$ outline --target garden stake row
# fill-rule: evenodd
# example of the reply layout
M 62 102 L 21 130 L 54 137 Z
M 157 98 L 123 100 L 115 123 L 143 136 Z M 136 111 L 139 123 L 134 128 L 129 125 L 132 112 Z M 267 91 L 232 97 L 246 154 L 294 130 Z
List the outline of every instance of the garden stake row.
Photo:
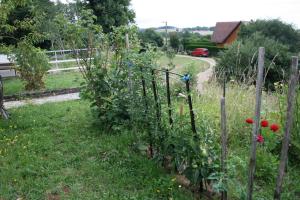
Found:
M 226 122 L 226 106 L 225 108 L 226 102 L 226 75 L 224 74 L 223 93 L 223 95 L 221 99 L 221 137 L 222 145 L 221 164 L 221 169 L 225 176 L 226 177 L 226 169 L 227 151 L 227 141 L 228 135 L 227 137 Z M 227 200 L 227 191 L 226 190 L 221 192 L 221 200 Z M 226 181 L 224 181 L 225 186 L 226 185 Z
M 265 51 L 264 47 L 260 47 L 259 49 L 258 62 L 258 71 L 256 85 L 256 100 L 255 113 L 254 124 L 252 134 L 251 148 L 249 165 L 248 174 L 248 179 L 247 196 L 247 200 L 252 200 L 253 187 L 256 161 L 256 157 L 257 139 L 257 135 L 259 134 L 260 124 L 261 101 L 262 91 L 263 81 L 264 65 L 264 61 Z
M 169 123 L 172 127 L 173 121 L 172 117 L 171 102 L 170 91 L 169 76 L 169 71 L 167 68 L 165 72 L 166 74 L 166 79 L 167 95 L 168 111 L 169 119 Z
M 147 95 L 146 90 L 146 85 L 145 80 L 143 75 L 143 71 L 141 67 L 140 69 L 141 73 L 142 86 L 143 90 L 143 96 L 145 104 L 145 117 L 147 117 L 148 109 Z M 151 131 L 149 129 L 149 125 L 150 127 L 148 120 L 147 121 L 148 130 L 149 140 L 149 144 L 150 156 L 152 159 L 153 155 L 153 144 Z
M 290 78 L 288 94 L 288 98 L 287 113 L 285 126 L 284 133 L 285 133 L 284 138 L 282 144 L 281 154 L 279 168 L 275 191 L 274 194 L 274 200 L 280 200 L 280 196 L 282 188 L 283 179 L 287 163 L 288 155 L 289 144 L 291 135 L 292 123 L 293 125 L 294 108 L 296 92 L 297 85 L 299 76 L 298 73 L 298 57 L 293 56 L 292 59 L 291 73 Z

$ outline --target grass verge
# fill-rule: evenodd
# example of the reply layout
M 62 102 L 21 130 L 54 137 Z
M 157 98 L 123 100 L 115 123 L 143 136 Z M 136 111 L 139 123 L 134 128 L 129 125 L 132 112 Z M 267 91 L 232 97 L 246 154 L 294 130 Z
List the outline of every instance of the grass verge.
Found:
M 47 74 L 44 79 L 45 83 L 45 89 L 43 90 L 59 89 L 70 88 L 79 87 L 81 82 L 84 80 L 80 72 L 63 72 L 63 73 L 55 74 Z M 24 83 L 21 79 L 14 77 L 12 78 L 8 78 L 4 79 L 4 95 L 8 95 L 17 94 L 24 92 L 25 92 Z
M 17 109 L 11 110 L 12 119 L 8 121 L 0 121 L 0 199 L 15 199 L 19 198 L 26 199 L 99 199 L 103 200 L 126 199 L 170 199 L 193 199 L 191 194 L 174 183 L 172 176 L 167 174 L 152 161 L 141 155 L 133 152 L 130 147 L 133 139 L 133 133 L 124 131 L 119 135 L 108 133 L 103 133 L 100 128 L 94 125 L 88 102 L 82 101 L 73 101 L 64 103 L 46 104 L 39 106 L 29 106 Z

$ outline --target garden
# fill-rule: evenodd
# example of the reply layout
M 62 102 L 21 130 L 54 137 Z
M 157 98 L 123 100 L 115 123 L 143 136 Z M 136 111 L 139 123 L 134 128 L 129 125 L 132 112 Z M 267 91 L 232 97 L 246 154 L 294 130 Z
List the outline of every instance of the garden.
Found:
M 270 23 L 287 29 L 290 35 L 299 34 L 288 25 L 276 20 L 272 21 L 256 21 L 242 27 L 239 40 L 222 50 L 216 51 L 214 74 L 203 86 L 201 93 L 196 89 L 199 83 L 197 78 L 198 74 L 213 66 L 203 60 L 175 54 L 178 50 L 167 45 L 161 49 L 151 42 L 142 42 L 138 28 L 132 25 L 108 26 L 96 24 L 98 19 L 91 10 L 85 7 L 80 12 L 80 17 L 75 22 L 62 15 L 55 16 L 52 26 L 57 28 L 47 36 L 53 44 L 71 49 L 78 70 L 51 74 L 46 72 L 52 67 L 45 52 L 39 45 L 48 38 L 38 32 L 41 19 L 36 16 L 30 21 L 21 25 L 17 23 L 5 33 L 25 27 L 33 32 L 23 37 L 14 45 L 3 45 L 1 51 L 6 53 L 17 63 L 16 67 L 19 77 L 5 78 L 2 83 L 0 107 L 3 115 L 0 121 L 0 199 L 180 199 L 248 199 L 281 199 L 292 200 L 300 198 L 300 120 L 300 96 L 298 83 L 299 77 L 298 61 L 299 49 L 298 43 L 271 38 L 267 30 Z M 13 96 L 17 99 L 28 93 L 36 93 L 71 88 L 77 88 L 82 99 L 57 103 L 48 103 L 41 105 L 28 105 L 18 108 L 5 109 L 6 97 Z M 4 4 L 7 14 L 2 16 L 1 27 L 10 27 L 6 20 L 15 7 L 27 5 L 8 0 L 12 4 Z M 76 49 L 87 49 L 80 53 Z

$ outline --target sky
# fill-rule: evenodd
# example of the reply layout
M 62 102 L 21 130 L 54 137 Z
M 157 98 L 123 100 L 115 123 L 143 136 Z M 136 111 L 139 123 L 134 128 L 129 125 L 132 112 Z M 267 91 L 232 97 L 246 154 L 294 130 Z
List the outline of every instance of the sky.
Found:
M 278 18 L 286 22 L 294 24 L 296 28 L 300 28 L 300 0 L 204 0 L 131 0 L 132 7 L 136 13 L 136 22 L 138 26 L 142 28 L 163 26 L 163 22 L 167 21 L 168 25 L 175 26 L 180 28 L 198 26 L 214 26 L 216 22 L 227 21 L 249 21 L 252 19 L 269 19 Z
M 179 28 L 199 26 L 214 26 L 216 22 L 227 21 L 248 21 L 258 19 L 272 19 L 277 18 L 289 23 L 292 23 L 296 28 L 300 29 L 300 0 L 204 0 L 131 0 L 131 8 L 136 12 L 136 24 L 141 28 L 156 27 L 163 26 L 166 20 L 170 26 L 175 26 Z

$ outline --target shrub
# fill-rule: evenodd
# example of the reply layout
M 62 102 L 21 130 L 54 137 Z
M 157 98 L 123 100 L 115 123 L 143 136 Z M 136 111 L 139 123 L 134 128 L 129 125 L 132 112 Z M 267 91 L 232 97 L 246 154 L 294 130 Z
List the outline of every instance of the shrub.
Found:
M 16 68 L 19 73 L 20 73 L 21 79 L 25 81 L 26 82 L 25 89 L 28 90 L 42 89 L 44 86 L 43 78 L 47 71 L 50 67 L 50 64 L 48 63 L 48 59 L 45 53 L 39 48 L 37 48 L 25 42 L 20 42 L 16 50 L 15 59 L 17 64 Z
M 265 47 L 265 81 L 267 88 L 273 89 L 273 83 L 280 81 L 286 78 L 289 71 L 290 62 L 290 58 L 287 46 L 284 45 L 272 39 L 264 37 L 261 33 L 257 33 L 248 38 L 242 41 L 237 41 L 230 46 L 229 46 L 227 50 L 220 52 L 217 66 L 215 68 L 215 72 L 219 80 L 223 79 L 223 74 L 226 73 L 228 80 L 233 79 L 239 83 L 254 84 L 256 77 L 256 73 L 258 53 L 258 47 Z

